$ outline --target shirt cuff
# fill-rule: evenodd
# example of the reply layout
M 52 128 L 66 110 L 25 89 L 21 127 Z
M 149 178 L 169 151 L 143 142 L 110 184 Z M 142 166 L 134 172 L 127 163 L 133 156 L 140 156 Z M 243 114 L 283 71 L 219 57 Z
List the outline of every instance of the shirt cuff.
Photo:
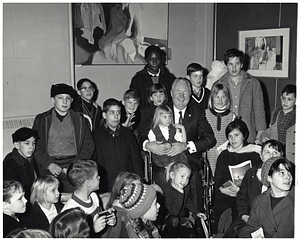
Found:
M 197 151 L 196 148 L 196 147 L 193 141 L 189 141 L 187 142 L 188 146 L 188 150 L 190 154 L 191 152 L 191 154 Z
M 150 150 L 146 149 L 146 145 L 149 141 L 150 140 L 146 140 L 144 141 L 142 146 L 144 151 L 148 151 Z

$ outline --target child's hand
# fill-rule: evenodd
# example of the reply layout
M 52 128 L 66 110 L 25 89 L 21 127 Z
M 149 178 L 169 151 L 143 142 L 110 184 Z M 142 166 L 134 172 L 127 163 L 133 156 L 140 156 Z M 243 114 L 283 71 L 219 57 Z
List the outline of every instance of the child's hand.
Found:
M 249 218 L 249 215 L 242 215 L 241 219 L 245 222 L 247 223 Z
M 112 213 L 106 217 L 107 223 L 109 226 L 114 226 L 116 223 L 116 217 L 114 213 Z
M 177 128 L 182 129 L 184 126 L 182 124 L 176 123 L 174 124 L 175 128 Z
M 133 114 L 127 114 L 127 119 L 126 120 L 122 125 L 125 127 L 130 127 L 136 122 L 133 121 L 132 123 L 132 119 L 135 117 L 135 113 L 131 113 Z
M 231 186 L 224 187 L 220 187 L 219 190 L 224 194 L 231 197 L 236 197 L 238 190 L 239 192 L 239 187 L 235 185 L 231 180 L 230 183 L 231 181 Z
M 100 217 L 98 216 L 100 215 L 96 214 L 95 215 L 93 219 L 93 225 L 95 233 L 97 233 L 101 231 L 105 228 L 106 224 L 106 216 L 104 215 Z
M 198 213 L 197 216 L 202 219 L 205 220 L 207 219 L 206 215 L 203 213 Z
M 52 163 L 48 166 L 48 170 L 56 177 L 58 177 L 63 171 L 63 169 L 58 165 L 54 163 Z

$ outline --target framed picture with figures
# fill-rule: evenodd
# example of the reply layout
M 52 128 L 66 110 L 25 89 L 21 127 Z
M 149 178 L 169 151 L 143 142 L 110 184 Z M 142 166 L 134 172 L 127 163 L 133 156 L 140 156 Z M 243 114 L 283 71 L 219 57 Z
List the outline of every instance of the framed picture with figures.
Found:
M 166 64 L 167 59 L 168 45 L 168 3 L 110 3 L 72 3 L 71 13 L 72 12 L 70 27 L 73 34 L 73 53 L 75 65 L 91 65 L 114 64 L 145 64 L 144 53 L 146 48 L 151 45 L 155 45 L 161 48 L 166 55 L 163 60 Z
M 276 28 L 274 29 L 263 29 L 257 30 L 239 31 L 239 49 L 245 53 L 246 60 L 245 64 L 247 64 L 246 68 L 249 73 L 254 76 L 266 77 L 283 78 L 288 78 L 289 72 L 289 58 L 290 32 L 290 28 Z

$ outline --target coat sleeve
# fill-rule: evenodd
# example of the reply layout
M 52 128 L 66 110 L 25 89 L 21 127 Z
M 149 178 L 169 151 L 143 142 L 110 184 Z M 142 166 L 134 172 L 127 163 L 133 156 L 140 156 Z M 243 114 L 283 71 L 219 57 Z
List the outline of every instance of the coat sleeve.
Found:
M 36 148 L 34 155 L 34 157 L 37 163 L 42 169 L 42 170 L 47 171 L 48 167 L 51 163 L 54 163 L 51 157 L 48 155 L 47 150 L 46 141 L 46 137 L 47 133 L 46 132 L 45 121 L 45 117 L 42 116 L 42 114 L 36 116 L 32 129 L 36 130 L 38 132 L 39 138 L 37 141 Z
M 90 130 L 88 126 L 84 117 L 80 116 L 81 118 L 82 131 L 81 133 L 83 138 L 82 143 L 80 147 L 80 149 L 78 149 L 78 152 L 77 159 L 81 159 L 86 160 L 91 159 L 95 149 L 94 141 Z
M 253 201 L 252 208 L 249 219 L 245 226 L 246 227 L 243 227 L 239 235 L 239 237 L 246 238 L 250 238 L 252 237 L 251 234 L 260 228 L 259 221 L 259 207 L 257 198 Z
M 170 213 L 172 215 L 178 216 L 180 213 L 182 206 L 182 202 L 175 198 L 174 194 L 172 194 L 172 190 L 167 187 L 165 187 L 164 189 L 163 187 L 164 197 L 164 203 L 166 208 L 169 214 Z
M 131 156 L 133 168 L 135 173 L 141 177 L 142 179 L 143 177 L 143 167 L 142 160 L 135 136 L 132 133 L 131 136 Z
M 216 144 L 216 139 L 213 131 L 205 116 L 205 112 L 203 110 L 203 114 L 202 114 L 199 116 L 197 125 L 198 131 L 198 139 L 194 140 L 193 141 L 196 147 L 198 153 L 199 152 L 205 151 L 215 146 Z
M 253 96 L 253 108 L 255 119 L 255 121 L 256 131 L 263 130 L 267 129 L 266 128 L 266 119 L 264 107 L 264 102 L 262 89 L 260 84 L 259 80 L 255 79 L 254 81 Z
M 250 198 L 247 193 L 248 187 L 249 186 L 248 182 L 251 181 L 251 172 L 252 171 L 248 170 L 245 175 L 241 184 L 239 192 L 237 194 L 237 198 L 236 203 L 238 211 L 238 215 L 241 217 L 243 215 L 249 215 L 250 203 Z

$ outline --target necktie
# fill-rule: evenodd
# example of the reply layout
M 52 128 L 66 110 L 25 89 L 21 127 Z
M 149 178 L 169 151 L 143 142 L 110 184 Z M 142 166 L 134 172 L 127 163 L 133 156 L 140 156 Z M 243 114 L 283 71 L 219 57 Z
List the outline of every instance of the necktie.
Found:
M 183 122 L 182 111 L 179 111 L 179 116 L 180 114 L 179 120 L 179 124 L 183 124 Z

